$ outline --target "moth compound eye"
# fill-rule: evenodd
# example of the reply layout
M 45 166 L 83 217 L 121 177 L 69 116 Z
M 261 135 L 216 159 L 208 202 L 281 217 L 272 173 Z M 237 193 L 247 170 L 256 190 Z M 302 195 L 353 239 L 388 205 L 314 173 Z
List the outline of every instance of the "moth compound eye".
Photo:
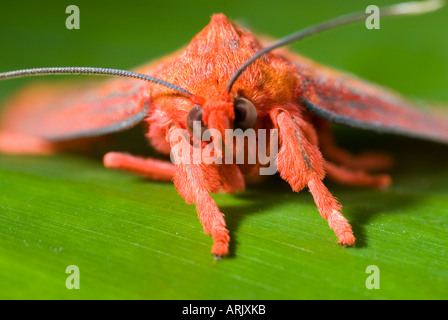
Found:
M 244 130 L 255 127 L 257 120 L 257 111 L 254 105 L 247 99 L 239 97 L 234 100 L 234 112 L 235 116 L 234 123 L 234 128 L 240 128 Z
M 202 134 L 207 128 L 202 120 L 202 107 L 199 105 L 194 105 L 190 110 L 187 115 L 186 124 L 188 132 L 195 138 L 199 140 L 201 140 L 202 136 Z M 194 126 L 195 122 L 200 122 L 200 128 L 198 124 L 197 123 L 197 128 L 198 129 L 194 130 Z

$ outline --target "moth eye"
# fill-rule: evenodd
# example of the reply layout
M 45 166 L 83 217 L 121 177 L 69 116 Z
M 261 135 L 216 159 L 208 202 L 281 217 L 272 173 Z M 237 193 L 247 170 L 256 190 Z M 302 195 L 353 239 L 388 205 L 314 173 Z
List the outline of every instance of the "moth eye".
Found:
M 239 97 L 234 100 L 234 112 L 235 116 L 234 123 L 234 128 L 240 128 L 244 130 L 255 127 L 257 120 L 257 111 L 254 105 L 247 99 Z
M 202 107 L 199 105 L 194 105 L 190 110 L 187 115 L 186 124 L 188 132 L 195 138 L 199 140 L 201 140 L 202 136 L 202 134 L 207 128 L 202 120 Z M 200 130 L 193 130 L 195 121 L 196 122 L 200 122 L 201 126 L 200 125 Z

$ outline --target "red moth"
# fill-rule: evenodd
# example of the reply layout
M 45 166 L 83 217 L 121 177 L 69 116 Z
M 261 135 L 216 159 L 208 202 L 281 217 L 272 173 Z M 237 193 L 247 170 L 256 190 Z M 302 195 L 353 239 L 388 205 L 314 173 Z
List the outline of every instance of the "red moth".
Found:
M 313 196 L 319 212 L 336 234 L 340 245 L 353 245 L 355 241 L 351 226 L 341 213 L 341 206 L 322 182 L 325 176 L 344 184 L 382 188 L 390 184 L 390 177 L 384 174 L 374 175 L 368 171 L 388 168 L 390 158 L 379 154 L 352 155 L 334 145 L 328 121 L 360 128 L 406 135 L 448 143 L 448 122 L 432 115 L 425 114 L 411 107 L 412 103 L 386 89 L 364 82 L 346 74 L 329 69 L 284 49 L 272 50 L 315 33 L 341 25 L 366 19 L 365 12 L 338 18 L 309 28 L 282 39 L 269 46 L 249 32 L 234 25 L 222 14 L 214 15 L 209 24 L 181 51 L 140 68 L 134 72 L 110 69 L 90 68 L 47 68 L 13 71 L 0 74 L 0 79 L 47 74 L 102 74 L 128 77 L 90 87 L 81 86 L 33 85 L 10 99 L 5 107 L 0 128 L 0 150 L 5 153 L 34 153 L 47 154 L 71 147 L 74 142 L 126 129 L 144 121 L 149 127 L 146 136 L 153 147 L 161 153 L 168 154 L 183 140 L 188 142 L 185 153 L 192 155 L 196 148 L 204 150 L 213 144 L 211 155 L 218 160 L 232 152 L 225 130 L 240 128 L 244 130 L 253 128 L 257 134 L 262 128 L 278 134 L 279 150 L 268 150 L 277 153 L 276 161 L 278 173 L 297 192 L 307 187 Z M 136 157 L 130 154 L 110 152 L 104 156 L 105 167 L 132 172 L 151 179 L 173 181 L 180 195 L 189 203 L 194 203 L 205 232 L 212 235 L 214 242 L 212 252 L 216 258 L 228 254 L 229 236 L 224 217 L 209 194 L 221 191 L 230 193 L 244 190 L 247 179 L 256 179 L 265 163 L 186 162 L 177 151 L 172 153 L 173 162 Z M 381 16 L 390 16 L 428 12 L 440 7 L 440 1 L 433 0 L 391 6 L 381 10 Z M 202 134 L 208 130 L 215 130 L 225 141 L 215 138 L 205 140 Z M 193 129 L 195 120 L 199 125 L 199 137 Z M 249 153 L 255 146 L 246 144 L 244 152 Z M 268 136 L 265 142 L 269 147 L 275 136 Z

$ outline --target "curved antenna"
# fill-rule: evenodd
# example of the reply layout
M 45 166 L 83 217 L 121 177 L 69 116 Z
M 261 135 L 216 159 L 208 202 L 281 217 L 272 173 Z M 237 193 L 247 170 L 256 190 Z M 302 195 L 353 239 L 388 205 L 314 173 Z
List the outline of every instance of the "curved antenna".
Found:
M 23 77 L 47 75 L 73 75 L 71 74 L 80 75 L 100 75 L 115 76 L 139 79 L 140 80 L 156 83 L 175 90 L 187 95 L 191 98 L 198 98 L 191 93 L 180 87 L 168 82 L 140 73 L 131 71 L 116 69 L 85 67 L 53 67 L 51 68 L 38 68 L 18 70 L 0 73 L 0 80 L 4 80 Z
M 372 13 L 359 12 L 338 17 L 310 27 L 304 29 L 287 36 L 262 49 L 256 53 L 243 64 L 234 74 L 230 80 L 226 88 L 226 92 L 229 94 L 235 82 L 247 67 L 251 65 L 256 60 L 265 54 L 275 49 L 286 45 L 292 42 L 297 41 L 312 35 L 344 25 L 365 20 Z M 380 8 L 380 16 L 385 17 L 420 14 L 435 11 L 444 6 L 444 0 L 428 0 L 426 1 L 421 1 L 402 3 L 382 8 Z

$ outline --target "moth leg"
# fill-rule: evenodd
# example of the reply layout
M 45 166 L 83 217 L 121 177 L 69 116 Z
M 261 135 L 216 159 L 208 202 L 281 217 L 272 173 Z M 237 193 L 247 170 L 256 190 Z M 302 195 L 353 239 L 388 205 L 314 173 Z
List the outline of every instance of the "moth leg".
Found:
M 171 162 L 154 159 L 135 156 L 127 153 L 111 152 L 104 155 L 103 162 L 105 167 L 133 173 L 152 180 L 163 181 L 172 181 L 175 171 L 175 166 Z
M 356 186 L 371 187 L 380 189 L 384 189 L 390 185 L 391 181 L 390 176 L 386 174 L 382 174 L 374 175 L 368 173 L 363 170 L 358 169 L 354 169 L 343 167 L 327 161 L 325 161 L 324 168 L 326 172 L 326 176 L 331 179 L 337 182 L 342 184 Z
M 90 150 L 91 146 L 105 138 L 101 137 L 72 139 L 63 141 L 52 142 L 30 135 L 14 131 L 2 129 L 0 132 L 0 152 L 6 154 L 31 155 L 50 155 L 64 151 L 86 151 Z
M 319 143 L 320 149 L 324 156 L 329 159 L 346 167 L 371 171 L 378 171 L 391 169 L 394 162 L 392 157 L 384 153 L 368 151 L 358 155 L 354 155 L 340 147 L 336 144 L 333 137 L 333 133 L 327 120 L 320 119 L 316 122 L 319 139 Z
M 237 165 L 233 164 L 222 164 L 217 167 L 217 169 L 219 172 L 220 178 L 222 182 L 222 191 L 226 193 L 233 193 L 237 192 L 244 191 L 245 187 L 245 180 L 243 175 L 241 171 Z
M 204 232 L 212 236 L 214 243 L 211 251 L 215 258 L 221 257 L 229 253 L 229 244 L 230 238 L 223 215 L 210 195 L 210 192 L 215 193 L 224 187 L 216 165 L 207 165 L 199 162 L 195 163 L 193 157 L 193 149 L 189 142 L 188 133 L 184 130 L 178 129 L 176 125 L 172 125 L 168 132 L 167 138 L 171 146 L 171 150 L 176 169 L 173 180 L 176 189 L 188 204 L 195 203 L 199 219 L 203 227 Z M 179 152 L 179 144 L 183 144 L 182 152 Z
M 281 177 L 289 183 L 294 191 L 297 192 L 307 186 L 312 195 L 320 213 L 334 231 L 338 238 L 338 244 L 344 245 L 352 245 L 355 241 L 351 226 L 346 219 L 341 213 L 341 206 L 324 185 L 322 181 L 325 175 L 324 166 L 324 161 L 318 148 L 307 140 L 304 132 L 311 130 L 311 126 L 297 115 L 292 116 L 286 111 L 282 109 L 275 109 L 270 112 L 270 115 L 275 127 L 279 130 L 280 148 L 277 158 L 277 166 Z
M 0 152 L 8 154 L 33 154 L 46 155 L 54 153 L 55 149 L 53 144 L 31 136 L 18 133 L 5 131 L 0 131 Z

